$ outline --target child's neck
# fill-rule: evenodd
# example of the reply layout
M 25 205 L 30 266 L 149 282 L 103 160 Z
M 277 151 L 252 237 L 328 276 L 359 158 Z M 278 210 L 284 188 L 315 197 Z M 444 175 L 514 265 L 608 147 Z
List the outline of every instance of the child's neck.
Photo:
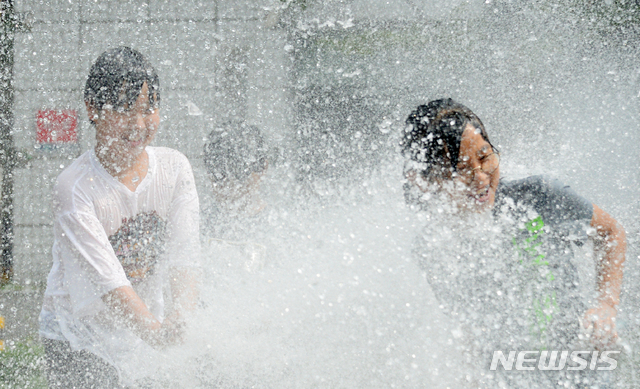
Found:
M 113 161 L 108 158 L 102 157 L 97 153 L 96 154 L 99 161 L 108 173 L 126 186 L 130 191 L 135 191 L 148 172 L 149 160 L 146 150 L 144 150 L 127 166 L 122 166 L 124 161 Z

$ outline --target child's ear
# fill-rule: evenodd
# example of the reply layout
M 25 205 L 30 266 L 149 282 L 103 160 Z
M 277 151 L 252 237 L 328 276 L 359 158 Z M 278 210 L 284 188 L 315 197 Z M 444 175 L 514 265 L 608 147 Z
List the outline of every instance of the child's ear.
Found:
M 98 111 L 93 104 L 92 105 L 89 101 L 85 101 L 86 108 L 88 116 L 88 120 L 89 119 L 91 123 L 95 124 L 95 120 L 98 119 L 99 115 L 98 116 Z

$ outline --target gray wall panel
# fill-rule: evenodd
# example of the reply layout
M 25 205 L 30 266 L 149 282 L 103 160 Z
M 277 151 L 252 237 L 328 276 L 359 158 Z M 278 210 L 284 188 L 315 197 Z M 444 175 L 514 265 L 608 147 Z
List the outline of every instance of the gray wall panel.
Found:
M 81 42 L 79 50 L 76 55 L 80 55 L 80 71 L 82 78 L 79 84 L 83 87 L 90 67 L 101 53 L 110 48 L 124 45 L 132 47 L 145 53 L 149 51 L 148 31 L 149 27 L 147 23 L 114 22 L 112 23 L 86 23 L 82 24 L 80 30 L 81 38 Z
M 147 1 L 129 0 L 77 0 L 80 5 L 81 18 L 86 21 L 99 22 L 129 21 L 140 22 L 146 20 L 149 14 L 148 10 L 149 8 Z
M 77 22 L 79 18 L 79 4 L 77 1 L 59 0 L 18 0 L 14 2 L 16 10 L 19 12 L 28 12 L 34 20 L 41 22 L 63 23 L 68 22 Z
M 215 1 L 207 0 L 184 0 L 180 1 L 164 0 L 149 0 L 149 14 L 151 19 L 166 20 L 191 20 L 216 19 L 217 13 L 217 5 Z
M 215 22 L 186 22 L 178 21 L 153 23 L 148 29 L 149 40 L 147 54 L 159 73 L 161 80 L 162 89 L 209 89 L 215 84 L 215 57 L 216 53 Z
M 79 59 L 77 54 L 79 40 L 77 23 L 51 24 L 35 23 L 30 33 L 16 34 L 15 52 L 14 86 L 18 89 L 66 89 L 76 87 L 81 77 L 82 72 L 79 65 Z

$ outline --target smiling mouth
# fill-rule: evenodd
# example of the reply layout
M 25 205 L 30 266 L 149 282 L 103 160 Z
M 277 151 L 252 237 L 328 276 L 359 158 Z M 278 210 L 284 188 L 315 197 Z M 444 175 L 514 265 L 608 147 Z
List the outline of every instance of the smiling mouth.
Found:
M 142 138 L 133 139 L 125 138 L 125 141 L 129 143 L 132 147 L 137 147 L 143 144 L 144 139 Z
M 474 194 L 470 194 L 469 197 L 473 199 L 475 201 L 479 203 L 484 203 L 488 201 L 489 199 L 489 194 L 490 190 L 489 186 L 488 186 L 483 189 L 479 191 Z

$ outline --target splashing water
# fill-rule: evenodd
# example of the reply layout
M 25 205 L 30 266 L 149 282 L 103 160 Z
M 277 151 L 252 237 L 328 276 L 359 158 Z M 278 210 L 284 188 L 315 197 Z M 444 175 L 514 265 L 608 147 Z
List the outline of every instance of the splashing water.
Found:
M 308 22 L 294 32 L 295 44 L 286 46 L 294 57 L 300 132 L 284 152 L 292 159 L 284 164 L 274 186 L 289 186 L 273 204 L 275 217 L 269 219 L 266 242 L 211 242 L 204 251 L 203 304 L 182 348 L 166 350 L 167 365 L 160 382 L 196 387 L 465 387 L 477 372 L 464 361 L 460 331 L 438 303 L 412 253 L 415 238 L 426 223 L 407 207 L 402 196 L 401 165 L 394 146 L 405 115 L 417 104 L 436 97 L 451 96 L 472 108 L 483 120 L 502 155 L 502 175 L 511 178 L 543 173 L 557 177 L 609 212 L 627 227 L 630 242 L 637 242 L 638 179 L 637 166 L 638 123 L 635 105 L 637 71 L 632 60 L 612 37 L 580 24 L 578 16 L 565 20 L 542 9 L 501 6 L 484 8 L 475 19 L 461 20 L 454 14 L 423 26 L 418 32 L 409 25 L 391 25 L 389 34 L 350 26 L 349 30 L 328 31 L 322 22 L 315 32 Z M 638 316 L 629 309 L 639 297 L 633 281 L 638 278 L 637 249 L 630 245 L 623 301 L 618 323 L 622 338 L 634 345 L 633 328 L 637 328 Z M 347 12 L 317 5 L 308 12 L 317 18 L 331 13 L 348 21 Z M 624 378 L 633 375 L 633 366 L 619 373 Z M 445 247 L 446 237 L 440 233 L 438 246 Z
M 173 367 L 167 370 L 170 382 L 188 382 L 190 387 L 209 387 L 212 383 L 225 387 L 404 387 L 410 386 L 447 387 L 465 374 L 459 369 L 447 318 L 442 315 L 422 274 L 411 257 L 410 247 L 418 221 L 405 207 L 397 179 L 374 190 L 375 194 L 359 197 L 358 203 L 341 203 L 328 206 L 306 204 L 306 211 L 291 212 L 270 226 L 279 233 L 274 241 L 279 247 L 267 247 L 266 251 L 277 251 L 277 257 L 264 257 L 264 267 L 254 268 L 250 265 L 264 252 L 255 247 L 240 247 L 241 243 L 211 244 L 203 266 L 208 269 L 202 298 L 207 304 L 199 313 L 183 349 L 170 351 Z
M 241 68 L 227 87 L 235 93 L 220 97 L 221 113 L 244 111 L 248 94 L 261 105 L 273 97 L 264 90 L 285 88 L 292 101 L 277 101 L 291 109 L 291 127 L 265 123 L 283 158 L 271 167 L 264 193 L 269 205 L 261 220 L 246 220 L 249 229 L 258 224 L 259 233 L 232 240 L 204 232 L 201 306 L 192 319 L 183 345 L 161 351 L 162 363 L 151 387 L 227 388 L 336 387 L 467 387 L 479 371 L 463 359 L 466 351 L 461 331 L 435 297 L 413 252 L 415 240 L 430 223 L 406 206 L 402 192 L 402 162 L 395 147 L 406 116 L 415 106 L 435 98 L 451 97 L 470 107 L 483 121 L 493 142 L 501 151 L 501 174 L 509 179 L 544 173 L 557 177 L 608 212 L 626 227 L 629 242 L 623 297 L 617 324 L 622 338 L 634 353 L 639 343 L 640 270 L 638 263 L 640 176 L 638 101 L 638 40 L 636 30 L 608 26 L 595 14 L 585 14 L 551 0 L 528 5 L 509 1 L 306 1 L 285 2 L 291 13 L 259 28 L 286 28 L 282 46 L 288 83 L 253 90 L 248 76 L 264 63 L 247 68 L 240 47 L 218 61 L 228 66 Z M 202 120 L 213 114 L 199 100 L 209 101 L 210 90 L 198 89 L 193 96 L 179 96 L 178 109 Z M 158 139 L 159 144 L 200 153 L 202 137 L 171 130 Z M 444 228 L 433 232 L 434 256 L 445 250 L 451 262 L 464 246 Z M 618 368 L 619 381 L 636 388 L 634 354 L 629 353 L 630 362 Z M 222 42 L 242 29 L 227 26 L 211 34 Z M 211 192 L 199 191 L 205 210 L 213 201 Z M 177 72 L 188 72 L 167 59 L 157 62 Z M 586 260 L 583 279 L 594 278 Z M 191 160 L 202 179 L 201 161 Z M 239 42 L 262 49 L 264 42 Z M 177 76 L 163 84 L 177 87 Z M 621 2 L 605 0 L 607 7 Z

